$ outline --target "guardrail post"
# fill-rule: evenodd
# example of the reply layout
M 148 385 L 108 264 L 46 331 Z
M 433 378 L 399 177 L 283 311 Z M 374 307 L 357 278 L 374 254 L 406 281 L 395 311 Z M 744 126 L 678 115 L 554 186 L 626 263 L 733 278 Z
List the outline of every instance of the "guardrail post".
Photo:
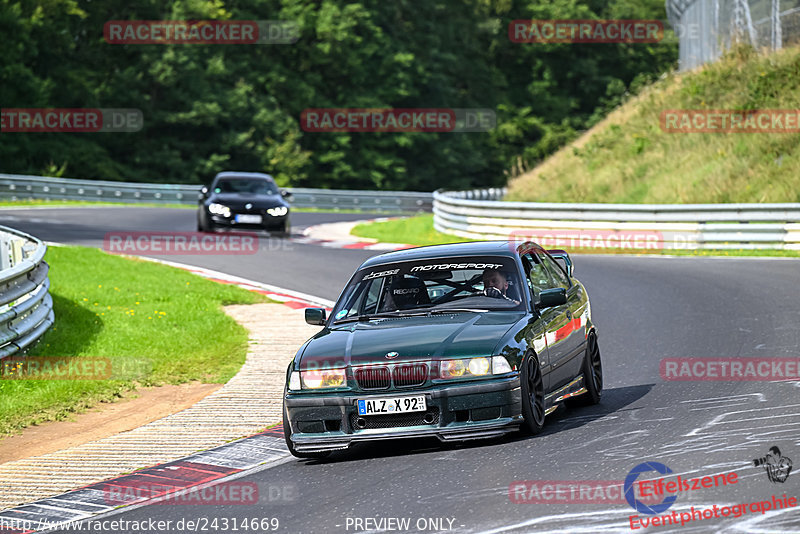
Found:
M 24 259 L 23 249 L 24 241 L 20 239 L 15 239 L 10 241 L 10 252 L 11 266 L 16 265 Z
M 11 261 L 9 247 L 9 239 L 4 235 L 0 235 L 0 271 L 8 269 L 12 266 Z

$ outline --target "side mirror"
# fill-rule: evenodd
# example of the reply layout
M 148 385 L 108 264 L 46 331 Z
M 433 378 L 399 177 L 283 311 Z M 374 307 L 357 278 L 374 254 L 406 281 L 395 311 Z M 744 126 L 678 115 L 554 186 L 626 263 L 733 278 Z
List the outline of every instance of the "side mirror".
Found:
M 324 325 L 326 321 L 326 310 L 323 308 L 305 308 L 305 322 L 311 325 L 320 326 Z
M 198 196 L 199 200 L 202 200 L 208 197 L 209 190 L 208 187 L 204 186 L 200 189 L 199 198 Z
M 567 303 L 567 299 L 566 290 L 563 288 L 554 288 L 554 289 L 541 290 L 539 297 L 539 308 L 542 309 L 563 305 Z
M 289 201 L 293 200 L 293 196 L 292 193 L 284 189 L 280 189 L 280 193 L 282 197 Z

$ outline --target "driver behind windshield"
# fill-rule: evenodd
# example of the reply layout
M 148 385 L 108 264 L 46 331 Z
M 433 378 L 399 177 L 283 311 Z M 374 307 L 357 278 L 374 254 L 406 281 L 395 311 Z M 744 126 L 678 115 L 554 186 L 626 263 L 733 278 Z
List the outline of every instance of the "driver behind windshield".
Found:
M 507 275 L 502 271 L 495 269 L 485 269 L 482 275 L 482 278 L 484 286 L 484 294 L 489 297 L 500 298 L 519 304 L 519 301 L 509 298 L 507 294 L 509 283 Z
M 422 312 L 468 308 L 473 311 L 484 308 L 509 310 L 520 306 L 523 299 L 516 266 L 511 258 L 497 257 L 469 257 L 427 258 L 423 261 L 408 261 L 376 265 L 357 274 L 345 290 L 343 299 L 334 310 L 335 321 L 401 311 Z

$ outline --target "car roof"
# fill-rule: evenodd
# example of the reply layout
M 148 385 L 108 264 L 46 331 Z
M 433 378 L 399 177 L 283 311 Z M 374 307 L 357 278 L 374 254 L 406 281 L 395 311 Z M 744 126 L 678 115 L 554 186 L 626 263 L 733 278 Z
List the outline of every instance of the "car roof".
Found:
M 274 180 L 272 176 L 268 174 L 255 172 L 226 171 L 225 171 L 217 174 L 214 179 L 215 180 L 223 178 L 247 178 L 264 179 L 270 181 L 274 183 Z
M 469 242 L 427 246 L 390 252 L 374 256 L 363 263 L 361 268 L 388 263 L 403 261 L 473 255 L 482 255 L 515 257 L 517 248 L 521 244 L 507 241 L 478 241 L 476 242 Z M 528 241 L 527 246 L 534 245 Z

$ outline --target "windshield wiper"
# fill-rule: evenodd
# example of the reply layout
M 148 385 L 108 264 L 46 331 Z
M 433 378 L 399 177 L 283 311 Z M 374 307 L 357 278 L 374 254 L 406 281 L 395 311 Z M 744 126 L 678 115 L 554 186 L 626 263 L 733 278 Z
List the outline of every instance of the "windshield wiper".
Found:
M 484 313 L 490 311 L 487 309 L 463 308 L 439 308 L 430 310 L 429 314 L 445 314 L 455 312 L 463 312 Z
M 402 317 L 406 317 L 427 315 L 428 311 L 422 312 L 418 312 L 406 313 L 399 311 L 388 312 L 384 312 L 373 314 L 367 314 L 349 317 L 337 320 L 332 324 L 338 324 L 352 322 L 363 322 L 379 318 Z

